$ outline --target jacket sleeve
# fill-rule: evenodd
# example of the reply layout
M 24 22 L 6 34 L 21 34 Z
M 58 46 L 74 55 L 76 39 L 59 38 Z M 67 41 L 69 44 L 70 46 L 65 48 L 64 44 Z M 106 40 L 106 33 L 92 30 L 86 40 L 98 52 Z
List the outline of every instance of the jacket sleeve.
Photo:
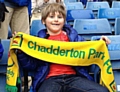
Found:
M 3 4 L 4 0 L 0 0 L 0 2 L 2 2 Z
M 22 67 L 28 70 L 35 70 L 37 67 L 38 66 L 42 65 L 42 61 L 39 60 L 28 55 L 23 52 L 19 53 L 17 51 L 17 55 L 18 61 Z
M 1 39 L 0 42 L 0 58 L 1 60 L 4 50 L 2 44 L 1 43 Z
M 77 39 L 78 37 L 78 41 L 86 41 L 82 36 L 78 35 Z

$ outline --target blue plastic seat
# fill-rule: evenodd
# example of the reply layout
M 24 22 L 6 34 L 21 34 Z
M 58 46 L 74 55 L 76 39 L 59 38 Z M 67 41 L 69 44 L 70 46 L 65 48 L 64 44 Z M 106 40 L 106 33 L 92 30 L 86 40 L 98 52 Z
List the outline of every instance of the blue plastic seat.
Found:
M 9 26 L 8 29 L 8 38 L 9 40 L 12 36 L 12 32 Z
M 8 92 L 5 90 L 6 82 L 6 74 L 1 74 L 0 72 L 0 92 Z
M 110 8 L 109 3 L 107 2 L 87 2 L 86 9 L 99 10 L 101 8 Z
M 100 8 L 98 11 L 98 18 L 104 18 L 108 19 L 109 23 L 110 23 L 111 27 L 113 30 L 114 33 L 114 29 L 115 19 L 120 17 L 120 8 Z
M 9 48 L 10 40 L 6 39 L 8 40 L 1 40 L 1 42 L 3 46 L 4 50 L 2 58 L 0 61 L 0 92 L 6 92 L 5 88 L 6 82 L 6 78 L 7 68 L 8 54 Z
M 69 24 L 73 26 L 74 20 L 77 19 L 94 19 L 95 18 L 92 10 L 82 9 L 78 9 L 76 10 L 67 10 L 67 14 L 66 19 L 67 24 Z
M 107 19 L 77 19 L 74 21 L 73 28 L 77 30 L 78 34 L 79 34 L 85 38 L 87 40 L 91 40 L 91 37 L 95 35 L 100 35 L 98 36 L 103 35 L 112 35 L 112 31 L 109 23 Z
M 112 67 L 114 75 L 115 80 L 117 87 L 117 92 L 120 92 L 119 86 L 120 84 L 119 77 L 120 79 L 120 43 L 119 38 L 120 40 L 120 35 L 110 35 L 112 36 L 107 36 L 111 41 L 112 42 L 108 45 L 108 49 L 110 57 Z M 99 36 L 94 36 L 90 39 L 93 40 L 95 40 L 101 37 Z M 97 73 L 96 76 L 97 78 Z
M 65 4 L 66 10 L 67 10 L 80 9 L 84 9 L 84 7 L 82 3 L 83 2 L 71 2 L 73 3 L 69 3 Z
M 114 29 L 115 31 L 115 35 L 120 35 L 120 18 L 116 18 L 115 21 Z
M 77 2 L 77 0 L 67 0 L 70 2 Z
M 97 16 L 99 8 L 110 8 L 109 3 L 107 2 L 87 2 L 86 7 L 86 9 L 89 9 L 93 10 L 95 16 L 97 19 Z
M 42 24 L 41 20 L 33 20 L 32 22 L 30 31 L 30 35 L 37 36 L 38 31 L 40 31 L 40 30 L 45 28 L 45 25 Z
M 64 0 L 64 3 L 67 4 L 68 3 L 77 2 L 77 0 Z
M 7 65 L 8 55 L 9 48 L 10 40 L 8 39 L 2 39 L 1 42 L 3 46 L 4 50 L 3 55 L 0 61 L 0 65 Z
M 120 8 L 120 1 L 112 1 L 112 8 Z
M 120 17 L 120 8 L 100 8 L 98 11 L 98 18 L 106 18 L 112 23 L 113 22 L 114 24 L 115 20 L 115 18 L 116 18 Z M 113 19 L 114 21 L 112 21 Z

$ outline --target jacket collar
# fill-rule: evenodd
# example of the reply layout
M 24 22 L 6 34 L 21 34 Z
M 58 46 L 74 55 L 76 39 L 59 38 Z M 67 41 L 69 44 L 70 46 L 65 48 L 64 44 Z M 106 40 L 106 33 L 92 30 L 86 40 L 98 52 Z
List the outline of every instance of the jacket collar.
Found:
M 74 29 L 69 25 L 65 24 L 63 27 L 63 31 L 65 31 L 66 32 L 68 36 L 70 41 L 74 41 L 73 40 L 78 34 L 76 30 Z M 50 35 L 48 34 L 47 33 L 47 29 L 43 29 L 38 32 L 38 37 L 42 38 L 46 38 Z

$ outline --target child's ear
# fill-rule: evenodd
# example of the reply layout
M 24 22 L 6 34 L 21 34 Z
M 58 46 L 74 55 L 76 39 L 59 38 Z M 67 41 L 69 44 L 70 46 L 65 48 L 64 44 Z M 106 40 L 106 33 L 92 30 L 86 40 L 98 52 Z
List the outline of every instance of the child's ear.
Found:
M 42 22 L 45 26 L 45 21 L 43 21 Z

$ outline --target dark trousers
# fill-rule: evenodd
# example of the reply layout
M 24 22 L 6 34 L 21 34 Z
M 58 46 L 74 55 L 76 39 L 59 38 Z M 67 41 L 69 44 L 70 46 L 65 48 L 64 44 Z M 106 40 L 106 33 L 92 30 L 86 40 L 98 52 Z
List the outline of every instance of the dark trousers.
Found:
M 38 91 L 39 92 L 109 92 L 108 89 L 100 85 L 99 84 L 89 80 L 85 78 L 74 75 L 59 75 L 61 76 L 51 77 L 49 78 L 44 81 L 40 87 Z

